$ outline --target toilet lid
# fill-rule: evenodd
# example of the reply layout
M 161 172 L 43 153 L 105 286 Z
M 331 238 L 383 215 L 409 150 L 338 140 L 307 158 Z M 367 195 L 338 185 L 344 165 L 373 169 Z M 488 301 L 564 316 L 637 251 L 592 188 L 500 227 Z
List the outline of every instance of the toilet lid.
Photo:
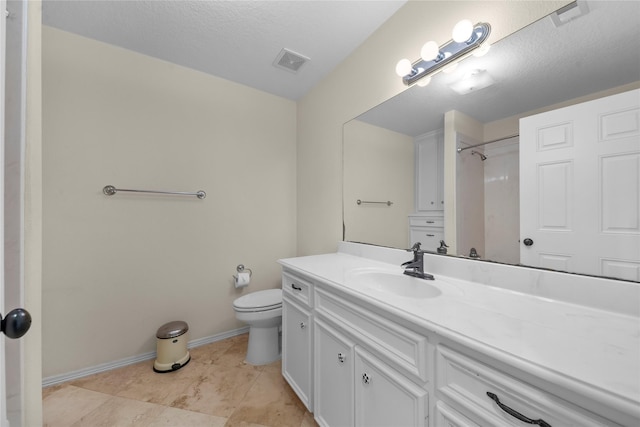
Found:
M 236 299 L 233 304 L 235 308 L 247 310 L 248 309 L 263 309 L 265 310 L 281 306 L 282 302 L 282 289 L 270 289 L 261 291 L 253 292 Z

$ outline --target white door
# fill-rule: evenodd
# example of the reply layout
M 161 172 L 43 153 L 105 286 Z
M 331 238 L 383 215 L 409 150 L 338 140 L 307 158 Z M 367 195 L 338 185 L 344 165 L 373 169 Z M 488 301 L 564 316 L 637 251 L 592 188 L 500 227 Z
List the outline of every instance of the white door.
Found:
M 520 119 L 520 166 L 521 264 L 640 281 L 640 89 L 627 92 Z

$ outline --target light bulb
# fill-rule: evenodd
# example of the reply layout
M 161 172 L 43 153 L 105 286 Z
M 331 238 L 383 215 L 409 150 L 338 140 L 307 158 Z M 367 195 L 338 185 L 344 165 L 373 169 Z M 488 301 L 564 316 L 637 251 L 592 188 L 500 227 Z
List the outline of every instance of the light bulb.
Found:
M 405 58 L 406 59 L 401 59 L 397 64 L 395 70 L 397 75 L 401 77 L 403 77 L 410 73 L 412 69 L 412 65 L 410 60 Z
M 437 58 L 439 52 L 439 48 L 438 44 L 434 41 L 429 41 L 424 44 L 421 50 L 421 58 L 425 61 L 431 61 Z
M 490 49 L 491 45 L 489 43 L 485 43 L 481 45 L 481 47 L 474 51 L 473 56 L 477 57 L 481 57 L 485 55 Z
M 452 33 L 452 37 L 455 42 L 460 43 L 464 42 L 470 39 L 473 33 L 473 25 L 471 21 L 465 19 L 458 22 L 455 26 Z
M 429 84 L 431 80 L 431 76 L 427 76 L 422 78 L 415 84 L 420 87 L 424 87 L 428 85 Z

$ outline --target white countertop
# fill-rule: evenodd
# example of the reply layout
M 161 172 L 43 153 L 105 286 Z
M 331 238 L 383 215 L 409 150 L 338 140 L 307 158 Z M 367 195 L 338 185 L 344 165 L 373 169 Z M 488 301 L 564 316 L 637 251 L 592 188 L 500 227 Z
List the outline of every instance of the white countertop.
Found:
M 435 280 L 425 282 L 439 288 L 443 294 L 434 298 L 409 298 L 363 287 L 362 281 L 354 280 L 354 273 L 368 269 L 388 272 L 402 277 L 402 268 L 397 264 L 392 264 L 339 252 L 330 254 L 285 259 L 280 261 L 282 265 L 361 298 L 383 310 L 388 311 L 406 320 L 502 361 L 531 374 L 602 402 L 616 409 L 640 418 L 640 319 L 635 316 L 611 312 L 440 275 Z

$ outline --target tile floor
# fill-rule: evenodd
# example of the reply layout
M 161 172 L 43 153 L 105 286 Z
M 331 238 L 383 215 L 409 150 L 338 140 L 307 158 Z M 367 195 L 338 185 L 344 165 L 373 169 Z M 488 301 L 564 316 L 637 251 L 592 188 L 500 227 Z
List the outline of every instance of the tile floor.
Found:
M 158 426 L 187 427 L 207 426 L 280 427 L 309 427 L 318 426 L 282 376 L 280 361 L 264 366 L 254 366 L 244 363 L 248 334 L 238 336 L 190 350 L 192 360 L 178 371 L 160 374 L 152 371 L 153 360 L 143 362 L 50 387 L 43 389 L 43 406 L 44 426 L 52 427 L 65 426 L 117 427 L 122 426 Z

